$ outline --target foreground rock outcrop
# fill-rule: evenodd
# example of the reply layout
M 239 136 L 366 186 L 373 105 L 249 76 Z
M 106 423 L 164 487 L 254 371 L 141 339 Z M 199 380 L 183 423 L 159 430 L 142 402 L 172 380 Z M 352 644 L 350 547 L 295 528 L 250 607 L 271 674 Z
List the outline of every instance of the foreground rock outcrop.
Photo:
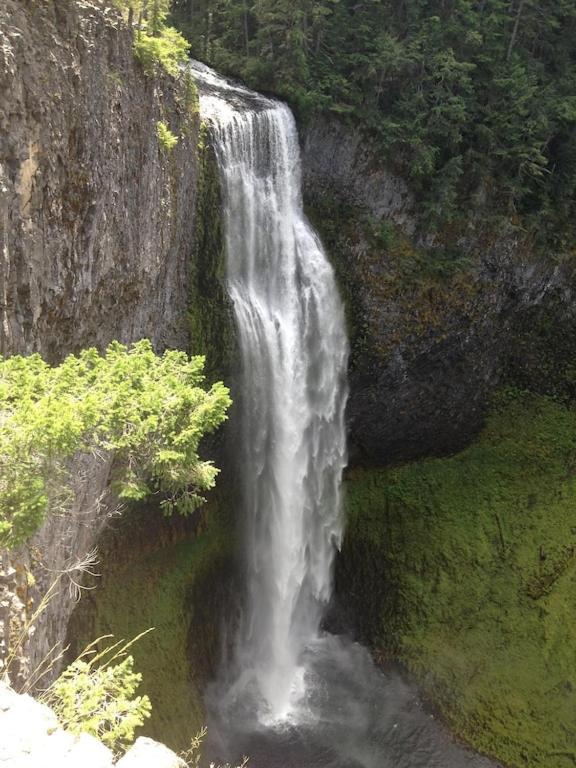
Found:
M 84 733 L 76 736 L 61 728 L 53 711 L 47 706 L 35 700 L 30 695 L 19 695 L 0 682 L 0 764 L 6 768 L 43 768 L 47 766 L 58 768 L 110 768 L 114 765 L 118 768 L 186 768 L 185 762 L 165 746 L 148 738 L 140 737 L 117 763 L 113 753 L 95 737 Z

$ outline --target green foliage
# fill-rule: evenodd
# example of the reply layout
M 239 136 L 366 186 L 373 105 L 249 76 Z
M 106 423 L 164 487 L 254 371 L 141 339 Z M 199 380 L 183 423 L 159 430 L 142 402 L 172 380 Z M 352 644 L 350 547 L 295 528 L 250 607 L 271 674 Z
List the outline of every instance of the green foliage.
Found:
M 162 121 L 157 121 L 157 136 L 161 146 L 166 153 L 170 153 L 178 143 L 178 139 L 170 130 L 166 123 Z
M 207 728 L 203 727 L 196 735 L 192 737 L 189 748 L 180 753 L 180 757 L 186 764 L 190 768 L 200 768 L 201 762 L 201 749 L 203 741 L 207 733 Z M 245 768 L 250 760 L 245 755 L 240 764 L 234 767 L 235 768 Z M 211 768 L 233 768 L 231 764 L 219 765 L 217 766 L 211 762 Z
M 392 248 L 396 243 L 396 232 L 394 226 L 390 221 L 384 219 L 374 225 L 373 223 L 374 236 L 377 243 L 380 247 L 386 250 Z
M 531 230 L 536 238 L 568 253 L 576 239 L 576 60 L 572 52 L 576 29 L 576 5 L 570 0 L 523 0 L 514 4 L 508 0 L 421 0 L 384 0 L 364 3 L 343 0 L 174 0 L 172 19 L 191 40 L 194 55 L 231 74 L 242 76 L 254 87 L 278 93 L 289 100 L 304 118 L 319 111 L 328 111 L 366 130 L 377 140 L 384 157 L 409 177 L 428 227 L 473 213 L 494 223 L 504 219 Z
M 576 620 L 576 411 L 547 398 L 509 389 L 497 402 L 482 434 L 469 448 L 452 457 L 420 461 L 394 469 L 355 472 L 346 484 L 348 527 L 338 579 L 339 589 L 351 597 L 362 631 L 386 658 L 396 658 L 405 663 L 440 707 L 457 734 L 483 752 L 494 755 L 507 765 L 540 768 L 567 768 L 574 763 L 576 689 L 574 624 Z
M 160 34 L 154 35 L 142 30 L 136 33 L 134 44 L 134 51 L 146 74 L 150 76 L 155 75 L 159 67 L 175 77 L 179 74 L 179 67 L 187 59 L 189 45 L 179 32 L 170 27 L 163 27 Z
M 184 104 L 191 115 L 195 115 L 199 114 L 199 94 L 197 86 L 193 76 L 188 68 L 184 73 L 183 78 Z
M 148 76 L 155 76 L 161 69 L 175 77 L 179 75 L 180 65 L 186 61 L 189 51 L 189 44 L 179 31 L 165 23 L 173 0 L 115 0 L 115 5 L 123 12 L 124 16 L 135 24 L 134 52 Z
M 221 187 L 217 161 L 210 143 L 206 123 L 201 123 L 198 144 L 198 170 L 195 221 L 195 239 L 193 253 L 190 264 L 188 314 L 190 336 L 199 352 L 206 356 L 206 370 L 211 377 L 227 379 L 229 370 L 235 367 L 236 337 L 231 303 L 226 291 L 226 259 L 223 226 L 221 212 Z
M 69 478 L 70 459 L 79 452 L 115 452 L 114 486 L 121 500 L 140 500 L 152 493 L 161 493 L 163 510 L 168 514 L 175 510 L 188 515 L 203 501 L 200 491 L 213 487 L 218 469 L 198 457 L 198 446 L 203 435 L 216 429 L 225 418 L 230 401 L 228 390 L 219 382 L 206 391 L 202 387 L 204 358 L 190 358 L 181 351 L 167 351 L 161 357 L 155 354 L 149 341 L 143 340 L 130 347 L 114 342 L 102 356 L 93 348 L 68 357 L 59 366 L 51 367 L 37 355 L 9 358 L 0 362 L 0 537 L 3 546 L 18 546 L 33 534 L 47 513 L 68 508 L 72 500 Z
M 54 710 L 62 727 L 73 734 L 87 733 L 99 739 L 115 752 L 121 751 L 133 741 L 136 728 L 142 726 L 146 718 L 150 717 L 151 705 L 148 697 L 135 695 L 142 678 L 141 674 L 134 671 L 134 658 L 125 651 L 133 643 L 111 645 L 98 654 L 94 649 L 94 642 L 64 671 L 43 696 L 43 700 Z

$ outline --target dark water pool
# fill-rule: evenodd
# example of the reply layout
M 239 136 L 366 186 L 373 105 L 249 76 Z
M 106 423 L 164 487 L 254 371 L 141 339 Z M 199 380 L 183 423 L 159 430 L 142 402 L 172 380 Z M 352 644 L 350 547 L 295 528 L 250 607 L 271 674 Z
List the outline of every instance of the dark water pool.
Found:
M 496 768 L 498 764 L 455 742 L 447 728 L 424 706 L 415 686 L 406 681 L 399 671 L 382 671 L 376 667 L 367 651 L 361 645 L 327 634 L 308 651 L 305 663 L 308 694 L 290 721 L 270 726 L 261 725 L 244 702 L 221 703 L 227 698 L 215 688 L 211 693 L 207 752 L 209 760 L 238 763 L 244 754 L 249 756 L 251 768 Z

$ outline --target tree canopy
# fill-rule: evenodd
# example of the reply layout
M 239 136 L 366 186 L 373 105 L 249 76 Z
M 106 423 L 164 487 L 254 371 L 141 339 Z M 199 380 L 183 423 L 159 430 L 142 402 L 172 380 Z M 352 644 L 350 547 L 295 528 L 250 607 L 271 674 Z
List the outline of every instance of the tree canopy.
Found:
M 114 342 L 102 356 L 95 348 L 67 357 L 59 366 L 51 367 L 37 354 L 26 357 L 16 356 L 0 361 L 0 546 L 18 546 L 35 532 L 48 512 L 68 508 L 71 502 L 70 459 L 77 453 L 115 453 L 114 487 L 121 500 L 138 500 L 159 492 L 163 511 L 190 514 L 203 500 L 201 492 L 213 486 L 218 470 L 211 462 L 201 460 L 198 454 L 200 439 L 224 422 L 230 402 L 229 393 L 221 382 L 206 389 L 202 386 L 204 358 L 188 356 L 182 351 L 167 351 L 161 356 L 155 354 L 149 341 L 143 340 L 130 347 Z
M 192 42 L 192 54 L 229 73 L 240 76 L 254 87 L 277 93 L 288 100 L 303 119 L 319 111 L 329 111 L 364 129 L 377 140 L 384 157 L 411 180 L 425 221 L 431 226 L 463 216 L 502 217 L 531 232 L 543 244 L 563 253 L 573 250 L 576 235 L 576 4 L 571 0 L 277 0 L 174 0 L 172 18 Z
M 189 44 L 179 31 L 167 24 L 167 19 L 170 9 L 172 0 L 113 0 L 114 5 L 122 12 L 128 22 L 134 26 L 134 51 L 146 74 L 153 77 L 161 69 L 176 78 L 180 72 L 180 66 L 187 58 L 189 51 Z

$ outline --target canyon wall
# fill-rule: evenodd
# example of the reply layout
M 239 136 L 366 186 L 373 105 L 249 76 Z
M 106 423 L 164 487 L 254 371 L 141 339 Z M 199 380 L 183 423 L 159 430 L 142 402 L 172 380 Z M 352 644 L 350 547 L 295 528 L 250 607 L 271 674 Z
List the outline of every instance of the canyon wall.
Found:
M 7 0 L 0 11 L 0 128 L 2 139 L 0 174 L 0 352 L 5 353 L 40 351 L 52 360 L 92 343 L 101 346 L 116 338 L 126 342 L 145 336 L 161 347 L 186 345 L 187 260 L 192 249 L 198 118 L 191 114 L 176 83 L 167 75 L 147 79 L 132 52 L 132 34 L 117 12 L 95 1 L 49 0 L 41 3 Z M 162 149 L 157 137 L 157 121 L 164 121 L 180 139 L 171 154 Z
M 352 347 L 350 377 L 351 393 L 348 412 L 352 462 L 375 465 L 454 451 L 471 440 L 482 425 L 492 391 L 510 384 L 552 394 L 575 394 L 570 374 L 571 352 L 576 341 L 576 319 L 574 266 L 538 252 L 523 231 L 508 224 L 499 230 L 475 219 L 447 226 L 432 234 L 422 221 L 407 184 L 383 163 L 375 146 L 360 133 L 332 118 L 315 120 L 304 135 L 305 197 L 309 212 L 333 259 L 347 306 Z
M 2 354 L 39 352 L 52 363 L 87 346 L 103 347 L 115 338 L 126 343 L 148 336 L 157 348 L 189 348 L 187 312 L 190 291 L 191 257 L 194 250 L 199 118 L 180 83 L 166 74 L 147 77 L 132 52 L 132 32 L 111 4 L 86 0 L 6 0 L 0 9 L 0 348 Z M 26 636 L 10 672 L 14 682 L 25 678 L 64 637 L 74 602 L 73 580 L 82 580 L 82 571 L 74 566 L 96 547 L 102 529 L 112 521 L 118 506 L 108 490 L 110 457 L 79 456 L 71 468 L 75 494 L 74 507 L 61 516 L 50 518 L 24 551 L 3 555 L 1 585 L 4 592 L 0 620 L 5 640 L 0 656 L 6 655 L 7 637 Z M 168 152 L 157 139 L 157 124 L 163 120 L 179 139 L 174 149 Z M 53 596 L 32 629 L 26 624 L 52 583 L 58 581 Z
M 576 646 L 569 630 L 576 616 L 574 499 L 575 433 L 573 354 L 576 341 L 574 265 L 538 250 L 517 227 L 490 228 L 478 219 L 429 232 L 406 184 L 381 162 L 373 146 L 358 133 L 330 118 L 310 125 L 305 136 L 305 193 L 310 215 L 329 248 L 347 306 L 351 346 L 349 421 L 351 460 L 345 483 L 347 530 L 336 568 L 336 598 L 331 618 L 338 628 L 369 644 L 382 665 L 399 663 L 407 668 L 459 737 L 505 764 L 564 768 L 575 760 L 573 660 Z

